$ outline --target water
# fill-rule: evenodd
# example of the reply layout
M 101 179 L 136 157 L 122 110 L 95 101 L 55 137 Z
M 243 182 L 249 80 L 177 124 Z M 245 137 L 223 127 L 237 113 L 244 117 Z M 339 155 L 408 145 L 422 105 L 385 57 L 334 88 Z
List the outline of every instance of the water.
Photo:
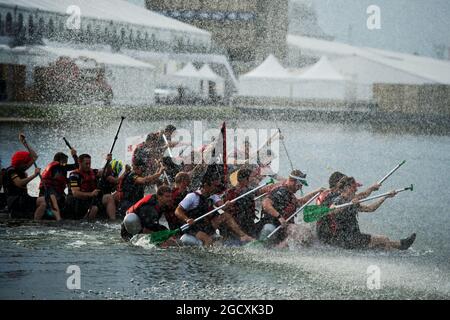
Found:
M 346 125 L 334 124 L 261 120 L 229 121 L 227 127 L 252 128 L 281 128 L 291 157 L 297 166 L 308 174 L 310 186 L 306 192 L 327 184 L 328 177 L 335 169 L 351 175 L 367 187 L 378 180 L 402 160 L 407 160 L 406 164 L 387 181 L 380 191 L 385 191 L 414 184 L 415 192 L 405 192 L 387 201 L 374 213 L 359 215 L 362 232 L 387 235 L 394 239 L 405 237 L 413 232 L 417 232 L 417 239 L 412 248 L 405 252 L 372 252 L 340 250 L 315 244 L 309 248 L 292 248 L 282 251 L 247 248 L 172 248 L 164 250 L 145 245 L 135 246 L 121 241 L 118 224 L 99 223 L 64 223 L 60 228 L 51 223 L 0 224 L 0 298 L 58 299 L 309 299 L 411 299 L 450 298 L 450 249 L 449 216 L 450 200 L 448 189 L 450 178 L 450 137 L 446 135 L 401 134 L 396 131 L 378 131 L 362 124 Z M 42 165 L 50 162 L 53 154 L 66 148 L 62 140 L 64 135 L 80 153 L 93 154 L 93 167 L 100 167 L 104 156 L 110 148 L 118 123 L 87 124 L 66 122 L 45 126 L 41 124 L 0 124 L 1 156 L 5 164 L 14 150 L 20 149 L 17 139 L 18 130 L 24 130 L 30 143 L 41 156 L 37 162 Z M 144 134 L 164 126 L 168 121 L 131 121 L 125 120 L 115 151 L 121 157 L 124 153 L 124 138 Z M 79 265 L 81 272 L 81 290 L 69 290 L 65 284 L 69 276 L 66 272 L 69 265 Z M 367 288 L 368 269 L 372 265 L 380 269 L 380 290 L 371 290 Z M 280 148 L 280 175 L 286 175 L 290 170 L 285 152 Z M 193 121 L 172 122 L 178 127 L 193 130 Z M 220 128 L 221 120 L 202 125 L 211 128 Z M 36 182 L 29 189 L 35 190 Z

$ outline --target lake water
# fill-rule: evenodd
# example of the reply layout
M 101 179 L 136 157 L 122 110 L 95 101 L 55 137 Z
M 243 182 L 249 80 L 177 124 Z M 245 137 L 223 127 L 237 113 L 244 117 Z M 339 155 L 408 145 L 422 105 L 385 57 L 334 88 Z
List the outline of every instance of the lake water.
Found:
M 316 244 L 308 248 L 292 248 L 282 251 L 251 248 L 182 248 L 158 249 L 148 245 L 136 246 L 120 241 L 119 224 L 66 222 L 60 227 L 47 223 L 0 223 L 0 298 L 39 299 L 325 299 L 411 299 L 450 298 L 450 135 L 401 134 L 396 130 L 382 132 L 363 124 L 344 125 L 340 124 L 264 120 L 227 121 L 228 127 L 264 129 L 281 127 L 293 165 L 307 173 L 310 185 L 305 192 L 327 185 L 329 175 L 336 170 L 352 175 L 366 186 L 373 184 L 404 159 L 408 161 L 382 187 L 381 192 L 414 184 L 414 192 L 403 192 L 393 199 L 389 199 L 374 213 L 359 214 L 362 232 L 386 235 L 394 239 L 403 238 L 416 231 L 417 239 L 412 248 L 404 252 L 354 251 L 341 250 Z M 29 142 L 40 155 L 38 163 L 42 167 L 50 161 L 56 151 L 68 151 L 61 138 L 65 136 L 79 152 L 93 154 L 93 167 L 101 167 L 103 158 L 110 148 L 119 121 L 110 123 L 73 123 L 67 120 L 58 124 L 0 124 L 1 158 L 5 166 L 14 150 L 22 149 L 17 139 L 18 131 L 25 131 Z M 165 126 L 169 121 L 125 121 L 114 152 L 117 158 L 124 157 L 125 138 L 145 134 Z M 70 265 L 79 265 L 81 273 L 81 290 L 69 290 L 66 285 L 69 275 L 65 272 Z M 367 280 L 373 268 L 378 268 L 380 276 L 380 289 L 368 289 Z M 285 175 L 291 170 L 285 152 L 280 146 L 280 174 Z M 178 128 L 193 129 L 193 121 L 172 121 Z M 202 122 L 204 127 L 219 128 L 222 121 Z M 30 185 L 30 193 L 35 191 L 37 180 Z

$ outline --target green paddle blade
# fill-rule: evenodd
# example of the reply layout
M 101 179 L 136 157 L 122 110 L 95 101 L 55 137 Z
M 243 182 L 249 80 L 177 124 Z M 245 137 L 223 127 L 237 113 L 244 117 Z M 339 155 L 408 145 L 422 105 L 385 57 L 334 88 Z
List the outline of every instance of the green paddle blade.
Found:
M 303 217 L 304 221 L 308 223 L 313 222 L 320 220 L 323 216 L 327 215 L 331 210 L 331 209 L 325 206 L 313 205 L 309 205 L 311 206 L 306 206 L 303 211 Z
M 256 240 L 249 242 L 248 243 L 243 246 L 245 247 L 254 248 L 258 248 L 265 247 L 267 243 L 267 239 L 263 240 Z
M 171 230 L 166 230 L 154 232 L 149 234 L 149 239 L 152 244 L 158 245 L 166 241 L 171 237 L 177 234 L 182 230 L 178 228 L 179 229 Z

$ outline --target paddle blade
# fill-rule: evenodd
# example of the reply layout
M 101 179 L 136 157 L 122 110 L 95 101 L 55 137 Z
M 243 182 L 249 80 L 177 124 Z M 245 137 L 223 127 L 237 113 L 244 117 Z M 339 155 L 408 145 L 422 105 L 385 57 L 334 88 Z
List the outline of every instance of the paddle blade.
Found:
M 248 243 L 244 245 L 244 247 L 253 248 L 261 248 L 266 246 L 267 244 L 267 239 L 263 240 L 256 240 L 249 242 Z
M 325 206 L 311 205 L 310 206 L 306 206 L 303 211 L 303 217 L 304 221 L 308 223 L 313 222 L 320 220 L 323 216 L 327 215 L 331 210 L 331 209 Z
M 177 234 L 181 231 L 180 229 L 176 229 L 174 230 L 166 230 L 154 232 L 149 234 L 149 239 L 150 243 L 157 245 L 158 245 L 166 241 L 171 237 Z

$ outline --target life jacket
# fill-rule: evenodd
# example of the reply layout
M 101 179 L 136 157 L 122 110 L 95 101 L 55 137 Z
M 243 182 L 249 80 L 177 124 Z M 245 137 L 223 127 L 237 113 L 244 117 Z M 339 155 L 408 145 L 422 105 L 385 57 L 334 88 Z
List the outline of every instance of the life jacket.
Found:
M 160 207 L 157 201 L 156 195 L 150 194 L 149 194 L 137 202 L 126 211 L 127 214 L 132 213 L 137 213 L 139 209 L 140 208 L 145 205 L 149 205 L 153 206 L 156 210 L 157 212 L 161 212 Z
M 199 203 L 197 207 L 186 212 L 188 217 L 194 219 L 195 219 L 203 215 L 208 212 L 212 209 L 212 204 L 210 203 L 210 199 L 209 199 L 197 191 L 193 192 L 199 196 Z
M 240 220 L 247 220 L 253 222 L 256 217 L 255 212 L 256 210 L 255 201 L 253 200 L 254 194 L 250 194 L 234 203 L 234 208 L 233 215 Z M 249 188 L 245 188 L 235 187 L 227 191 L 227 200 L 232 200 L 250 190 Z
M 118 198 L 119 196 L 119 201 L 123 201 L 125 200 L 129 201 L 133 203 L 144 197 L 144 187 L 145 186 L 133 184 L 135 183 L 129 179 L 130 175 L 132 172 L 127 172 L 119 178 L 119 180 L 117 188 Z
M 296 199 L 295 195 L 290 192 L 289 191 L 289 195 L 290 199 L 284 204 L 277 203 L 273 203 L 274 207 L 285 219 L 289 218 L 292 214 L 294 214 L 297 208 Z M 281 189 L 287 187 L 281 186 L 278 187 L 273 189 L 270 193 L 271 195 L 275 193 Z M 294 223 L 293 219 L 292 219 L 287 223 Z
M 171 229 L 175 229 L 182 226 L 182 221 L 176 216 L 175 211 L 179 203 L 184 199 L 188 192 L 186 191 L 181 192 L 179 188 L 174 188 L 172 191 L 173 207 L 172 207 L 164 212 L 164 215 L 168 224 L 170 228 Z
M 334 213 L 330 213 L 322 218 L 318 221 L 317 220 L 316 225 L 318 229 L 322 227 L 325 223 L 327 225 L 329 232 L 332 236 L 336 235 L 337 230 L 337 226 L 336 217 Z M 320 194 L 316 200 L 316 205 L 321 205 L 326 201 L 329 196 L 331 196 L 331 193 L 328 189 Z
M 42 180 L 39 185 L 40 190 L 45 187 L 47 188 L 51 188 L 60 194 L 63 194 L 67 184 L 67 179 L 65 170 L 61 167 L 59 161 L 53 161 L 43 170 L 42 175 Z M 58 171 L 54 172 L 56 167 Z M 53 176 L 51 175 L 56 174 Z
M 140 200 L 127 210 L 127 214 L 134 213 L 138 215 L 144 227 L 149 227 L 156 224 L 159 224 L 159 220 L 162 215 L 162 211 L 157 199 L 156 195 L 151 194 L 146 196 Z M 151 210 L 144 210 L 144 208 L 149 209 Z
M 90 192 L 94 191 L 97 187 L 97 183 L 95 171 L 92 169 L 88 172 L 81 171 L 80 169 L 77 169 L 72 172 L 72 174 L 78 174 L 81 178 L 80 191 L 85 192 Z

